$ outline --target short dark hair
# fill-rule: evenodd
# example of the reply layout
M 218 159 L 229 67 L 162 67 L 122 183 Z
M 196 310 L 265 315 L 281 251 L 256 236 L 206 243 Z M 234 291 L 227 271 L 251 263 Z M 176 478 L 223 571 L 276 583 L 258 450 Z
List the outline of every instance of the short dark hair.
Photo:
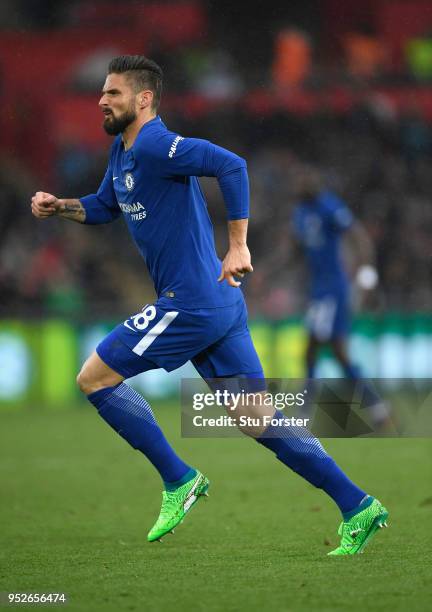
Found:
M 160 103 L 162 89 L 163 71 L 156 62 L 141 55 L 122 55 L 112 59 L 108 67 L 108 74 L 114 73 L 117 74 L 126 74 L 134 84 L 134 88 L 136 92 L 142 91 L 144 89 L 150 89 L 153 93 L 153 99 L 152 108 L 157 109 Z

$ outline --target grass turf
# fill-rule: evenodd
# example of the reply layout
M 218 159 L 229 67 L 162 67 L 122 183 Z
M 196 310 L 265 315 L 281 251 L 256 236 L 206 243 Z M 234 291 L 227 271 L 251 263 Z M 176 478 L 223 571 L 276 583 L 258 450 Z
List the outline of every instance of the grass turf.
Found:
M 69 598 L 68 611 L 199 610 L 211 611 L 274 610 L 387 610 L 429 610 L 431 591 L 431 558 L 428 525 L 432 503 L 430 495 L 432 447 L 430 440 L 417 439 L 353 440 L 326 440 L 325 446 L 351 477 L 370 492 L 378 496 L 390 510 L 390 528 L 379 533 L 362 555 L 346 558 L 327 558 L 326 553 L 337 544 L 338 511 L 330 499 L 287 470 L 271 453 L 247 439 L 180 439 L 179 431 L 180 414 L 171 406 L 157 411 L 161 425 L 184 458 L 209 476 L 211 484 L 209 501 L 200 501 L 173 536 L 166 536 L 163 543 L 147 544 L 146 533 L 158 515 L 162 485 L 150 464 L 114 434 L 88 406 L 64 411 L 8 413 L 1 415 L 1 557 L 0 592 L 66 592 Z

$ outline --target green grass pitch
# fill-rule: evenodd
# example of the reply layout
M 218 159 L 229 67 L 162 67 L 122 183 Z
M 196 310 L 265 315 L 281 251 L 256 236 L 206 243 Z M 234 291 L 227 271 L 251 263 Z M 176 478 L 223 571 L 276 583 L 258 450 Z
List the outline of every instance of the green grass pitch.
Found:
M 326 496 L 289 471 L 266 450 L 247 439 L 180 439 L 180 415 L 175 405 L 155 407 L 161 425 L 182 456 L 209 476 L 211 483 L 209 500 L 199 502 L 173 536 L 167 536 L 162 543 L 147 544 L 146 533 L 158 515 L 162 484 L 150 464 L 109 429 L 90 406 L 51 412 L 32 410 L 1 414 L 1 559 L 0 592 L 64 592 L 69 596 L 68 611 L 212 611 L 351 610 L 427 610 L 432 599 L 430 526 L 432 502 L 432 443 L 425 439 L 326 440 L 324 445 L 351 477 L 371 493 L 377 495 L 390 510 L 390 528 L 379 533 L 362 555 L 346 558 L 327 558 L 326 553 L 337 544 L 338 510 Z

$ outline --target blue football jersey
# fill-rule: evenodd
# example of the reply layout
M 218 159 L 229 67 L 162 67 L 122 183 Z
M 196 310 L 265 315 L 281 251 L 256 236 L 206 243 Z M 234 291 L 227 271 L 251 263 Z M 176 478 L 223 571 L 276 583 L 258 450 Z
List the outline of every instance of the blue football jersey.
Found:
M 121 136 L 117 136 L 113 144 L 107 171 L 97 193 L 80 199 L 86 210 L 86 223 L 101 223 L 101 208 L 107 222 L 122 214 L 151 275 L 158 298 L 183 308 L 210 308 L 235 304 L 241 297 L 240 290 L 217 280 L 221 270 L 221 262 L 216 254 L 212 224 L 197 176 L 216 176 L 223 190 L 223 179 L 241 167 L 246 174 L 246 162 L 240 157 L 205 140 L 182 137 L 168 130 L 158 115 L 142 127 L 132 147 L 125 151 Z M 244 209 L 228 215 L 229 219 L 248 217 L 248 191 L 242 183 L 242 201 L 246 203 Z M 226 182 L 226 188 L 233 190 L 233 185 Z M 93 212 L 98 213 L 93 220 Z
M 340 245 L 342 234 L 353 224 L 353 216 L 342 200 L 332 193 L 328 192 L 321 192 L 315 199 L 298 204 L 294 211 L 293 223 L 295 232 L 299 240 L 304 247 L 308 266 L 310 273 L 310 282 L 311 293 L 314 298 L 331 293 L 337 293 L 346 289 L 348 281 L 341 258 Z

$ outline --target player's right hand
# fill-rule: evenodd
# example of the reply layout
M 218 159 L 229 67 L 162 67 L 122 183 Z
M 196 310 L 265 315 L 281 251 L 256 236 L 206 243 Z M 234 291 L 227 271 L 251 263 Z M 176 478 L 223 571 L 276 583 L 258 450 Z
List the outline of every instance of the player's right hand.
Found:
M 60 202 L 57 197 L 51 194 L 39 191 L 31 198 L 31 206 L 32 214 L 36 217 L 40 219 L 44 219 L 54 215 L 58 214 L 60 210 Z
M 226 280 L 231 287 L 240 287 L 241 282 L 235 280 L 235 277 L 242 278 L 248 273 L 252 272 L 253 268 L 251 264 L 251 258 L 249 250 L 246 244 L 239 246 L 230 246 L 230 247 L 222 263 L 222 269 L 218 281 L 219 282 Z

